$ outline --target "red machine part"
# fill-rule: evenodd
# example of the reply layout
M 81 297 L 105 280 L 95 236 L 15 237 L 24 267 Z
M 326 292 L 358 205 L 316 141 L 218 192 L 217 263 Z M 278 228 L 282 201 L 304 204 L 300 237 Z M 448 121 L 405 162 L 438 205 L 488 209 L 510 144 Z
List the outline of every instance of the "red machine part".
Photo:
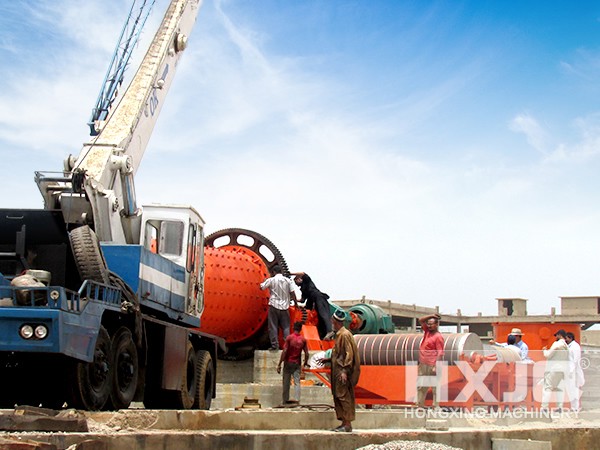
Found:
M 294 323 L 299 321 L 304 324 L 302 331 L 303 335 L 307 341 L 308 347 L 310 351 L 318 351 L 330 348 L 334 341 L 322 341 L 317 330 L 318 319 L 317 310 L 310 310 L 292 305 L 290 308 L 290 324 L 292 327 Z M 280 338 L 280 345 L 283 344 L 281 336 Z
M 357 403 L 370 405 L 377 404 L 404 404 L 411 403 L 409 399 L 414 397 L 416 392 L 417 364 L 419 356 L 419 347 L 424 334 L 407 334 L 354 335 L 361 362 L 361 374 L 355 392 Z M 456 361 L 470 361 L 478 357 L 483 358 L 483 347 L 479 338 L 474 333 L 444 334 L 444 361 L 449 364 L 444 367 L 445 374 L 444 378 L 448 384 L 450 398 L 454 399 L 465 385 L 466 381 L 461 371 L 454 365 Z M 329 385 L 327 377 L 328 369 L 311 370 L 321 381 Z M 471 395 L 465 402 L 450 401 L 449 406 L 472 406 L 475 400 Z
M 206 247 L 205 252 L 205 307 L 201 322 L 201 331 L 223 337 L 228 344 L 237 343 L 248 340 L 260 331 L 267 318 L 269 292 L 260 290 L 259 284 L 269 276 L 265 265 L 261 260 L 246 249 L 237 247 L 219 248 Z
M 314 351 L 326 350 L 332 347 L 334 341 L 322 341 L 319 336 L 317 329 L 318 321 L 318 315 L 316 310 L 310 310 L 292 305 L 290 308 L 290 324 L 292 327 L 295 322 L 299 321 L 303 323 L 304 327 L 302 332 L 307 342 L 309 350 Z M 349 330 L 353 333 L 360 329 L 363 322 L 363 319 L 357 314 L 351 311 L 348 311 L 350 318 Z M 283 345 L 283 341 L 280 339 L 280 344 Z
M 533 377 L 533 365 L 512 361 L 507 361 L 503 350 L 514 354 L 513 350 L 493 348 L 491 355 L 486 353 L 478 336 L 471 333 L 444 334 L 444 356 L 440 376 L 442 383 L 439 387 L 445 389 L 448 395 L 447 400 L 442 402 L 440 406 L 457 407 L 470 409 L 476 406 L 503 408 L 525 408 L 529 410 L 537 406 L 534 397 L 534 389 L 539 379 Z M 416 394 L 419 348 L 423 334 L 400 334 L 362 335 L 356 334 L 355 337 L 361 361 L 361 375 L 355 390 L 356 402 L 364 405 L 387 404 L 414 404 Z M 482 382 L 486 387 L 481 391 L 471 389 L 469 371 L 489 371 Z M 307 369 L 326 385 L 330 385 L 328 368 Z M 513 402 L 511 395 L 520 383 L 524 389 L 519 392 L 526 392 L 525 397 Z M 470 369 L 465 373 L 456 364 L 457 360 L 468 364 Z M 493 400 L 482 398 L 481 392 L 490 391 Z M 321 341 L 323 345 L 321 349 L 325 350 L 326 344 L 334 341 Z M 481 370 L 484 363 L 494 365 Z M 302 331 L 306 334 L 307 329 L 315 327 L 305 326 Z M 431 404 L 431 395 L 426 404 Z M 468 395 L 461 395 L 464 391 Z
M 236 228 L 231 228 L 216 232 L 208 236 L 205 241 L 205 283 L 204 310 L 201 321 L 201 331 L 224 338 L 229 346 L 243 343 L 252 346 L 259 346 L 266 334 L 266 327 L 268 308 L 269 290 L 260 290 L 260 283 L 270 276 L 270 271 L 275 264 L 279 265 L 284 272 L 288 272 L 287 265 L 280 252 L 267 238 L 253 231 Z
M 363 319 L 359 315 L 352 311 L 348 311 L 349 315 L 350 315 L 351 321 L 348 328 L 353 334 L 357 332 L 361 327 L 363 323 Z

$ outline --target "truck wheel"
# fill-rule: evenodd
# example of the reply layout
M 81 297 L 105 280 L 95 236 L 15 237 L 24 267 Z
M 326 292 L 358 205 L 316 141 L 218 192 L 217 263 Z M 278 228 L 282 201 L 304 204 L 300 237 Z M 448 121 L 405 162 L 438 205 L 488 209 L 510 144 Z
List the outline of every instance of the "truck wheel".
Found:
M 196 372 L 197 388 L 196 386 L 195 401 L 193 407 L 197 409 L 209 410 L 213 395 L 214 369 L 211 356 L 209 352 L 205 350 L 200 350 L 196 352 L 197 357 Z
M 187 347 L 186 352 L 187 354 L 185 367 L 183 368 L 181 388 L 177 393 L 176 404 L 177 402 L 176 409 L 190 409 L 193 407 L 196 395 L 197 382 L 196 379 L 197 374 L 196 369 L 197 363 L 196 352 L 191 342 L 187 340 Z
M 70 383 L 72 407 L 87 410 L 101 410 L 106 404 L 111 392 L 112 382 L 113 377 L 112 370 L 112 366 L 113 360 L 111 348 L 111 341 L 107 330 L 101 325 L 98 335 L 94 353 L 94 359 L 91 363 L 83 362 L 76 362 L 72 370 L 72 379 Z
M 196 398 L 197 380 L 197 358 L 196 353 L 191 342 L 187 341 L 186 354 L 186 362 L 182 368 L 181 381 L 180 388 L 176 391 L 162 389 L 152 382 L 145 385 L 144 402 L 145 407 L 151 409 L 192 409 Z
M 139 368 L 137 349 L 133 341 L 131 331 L 125 327 L 121 327 L 115 334 L 112 340 L 113 366 L 113 379 L 112 388 L 110 396 L 110 404 L 113 409 L 124 409 L 128 408 L 134 398 L 136 392 Z
M 87 279 L 101 283 L 108 284 L 109 280 L 108 276 L 109 272 L 101 250 L 97 236 L 86 224 L 69 232 L 69 237 L 73 254 L 77 268 L 82 279 L 82 281 Z

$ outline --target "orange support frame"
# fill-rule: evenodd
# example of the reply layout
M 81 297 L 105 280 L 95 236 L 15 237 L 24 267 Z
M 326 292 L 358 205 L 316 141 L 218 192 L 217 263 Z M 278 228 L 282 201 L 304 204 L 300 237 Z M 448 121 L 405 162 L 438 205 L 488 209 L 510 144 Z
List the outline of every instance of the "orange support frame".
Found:
M 464 374 L 458 365 L 444 365 L 441 378 L 446 384 L 437 388 L 446 388 L 448 395 L 447 401 L 440 402 L 440 406 L 471 409 L 475 407 L 484 407 L 504 410 L 521 409 L 531 410 L 540 408 L 542 384 L 544 365 L 537 363 L 495 361 L 495 355 L 489 356 L 474 354 L 468 361 L 464 360 L 461 364 L 468 364 Z M 391 366 L 362 365 L 360 378 L 355 389 L 356 403 L 369 406 L 379 404 L 414 405 L 416 398 L 418 366 L 414 365 Z M 575 324 L 554 324 L 540 327 L 540 324 L 513 323 L 509 324 L 494 324 L 495 334 L 500 342 L 509 334 L 512 328 L 520 328 L 529 347 L 531 356 L 534 361 L 543 360 L 541 349 L 544 345 L 549 347 L 554 340 L 553 334 L 559 329 L 572 332 L 579 340 L 580 328 Z M 305 325 L 302 331 L 308 342 L 310 350 L 324 350 L 333 347 L 334 341 L 321 341 L 315 327 L 311 325 Z M 489 370 L 483 381 L 484 386 L 477 389 L 467 385 L 473 380 L 468 380 L 470 373 L 475 374 L 481 370 Z M 313 374 L 327 386 L 331 386 L 329 368 L 303 369 Z M 430 391 L 426 402 L 429 406 L 432 400 Z M 483 397 L 488 390 L 493 399 Z M 570 405 L 565 394 L 565 405 Z
M 539 407 L 539 403 L 535 402 L 533 392 L 534 387 L 533 364 L 511 363 L 504 363 L 498 362 L 484 379 L 485 386 L 494 397 L 495 401 L 486 401 L 477 389 L 462 400 L 457 399 L 460 393 L 467 388 L 468 380 L 458 366 L 444 366 L 442 377 L 447 383 L 448 400 L 440 402 L 441 407 L 456 407 L 470 409 L 477 407 L 488 407 L 506 409 L 523 408 L 530 410 Z M 386 404 L 403 405 L 414 405 L 416 397 L 417 366 L 370 366 L 361 366 L 361 375 L 355 390 L 356 403 L 366 405 Z M 330 369 L 325 367 L 320 369 L 304 369 L 307 373 L 312 373 L 330 388 Z M 469 363 L 469 367 L 475 372 L 481 369 L 481 364 L 475 363 Z M 431 405 L 432 401 L 430 390 L 426 404 Z M 521 364 L 521 369 L 517 369 L 517 364 Z M 438 390 L 445 387 L 439 385 Z

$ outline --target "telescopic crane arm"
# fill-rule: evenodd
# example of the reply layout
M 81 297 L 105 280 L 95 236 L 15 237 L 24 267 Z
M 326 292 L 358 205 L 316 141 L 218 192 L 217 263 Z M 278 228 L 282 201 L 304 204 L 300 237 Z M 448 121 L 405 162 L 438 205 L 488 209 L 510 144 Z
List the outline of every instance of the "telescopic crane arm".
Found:
M 99 95 L 88 124 L 90 127 L 90 135 L 94 136 L 98 135 L 102 125 L 107 118 L 112 108 L 113 103 L 118 95 L 118 91 L 123 82 L 125 72 L 129 65 L 129 61 L 139 41 L 139 37 L 147 19 L 151 12 L 156 0 L 133 0 L 127 20 L 123 28 L 100 91 Z
M 47 176 L 36 172 L 36 180 L 44 198 L 46 209 L 61 209 L 67 225 L 88 224 L 94 229 L 100 241 L 107 242 L 137 244 L 139 240 L 140 215 L 136 204 L 133 177 L 140 163 L 172 81 L 178 61 L 187 44 L 187 39 L 194 25 L 201 0 L 171 0 L 162 22 L 155 35 L 146 54 L 129 86 L 121 98 L 117 99 L 105 121 L 99 120 L 93 125 L 98 134 L 85 144 L 77 158 L 69 157 L 65 162 L 64 178 Z

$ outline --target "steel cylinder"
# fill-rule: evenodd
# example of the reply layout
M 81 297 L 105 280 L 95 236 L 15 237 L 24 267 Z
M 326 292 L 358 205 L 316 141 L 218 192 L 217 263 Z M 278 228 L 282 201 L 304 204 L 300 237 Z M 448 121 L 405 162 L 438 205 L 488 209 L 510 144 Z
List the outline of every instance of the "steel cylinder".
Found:
M 392 334 L 376 335 L 356 334 L 355 337 L 362 365 L 406 365 L 410 363 L 417 363 L 419 359 L 419 348 L 424 334 Z M 460 333 L 458 334 L 442 334 L 444 341 L 444 355 L 443 360 L 452 365 L 462 357 L 469 359 L 474 352 L 483 353 L 483 346 L 478 336 L 474 333 Z
M 204 311 L 202 315 L 200 330 L 204 332 L 222 337 L 229 344 L 244 342 L 264 333 L 264 327 L 267 322 L 269 290 L 260 290 L 259 284 L 269 276 L 267 267 L 260 257 L 251 250 L 240 246 L 229 246 L 219 248 L 205 247 L 205 282 Z

